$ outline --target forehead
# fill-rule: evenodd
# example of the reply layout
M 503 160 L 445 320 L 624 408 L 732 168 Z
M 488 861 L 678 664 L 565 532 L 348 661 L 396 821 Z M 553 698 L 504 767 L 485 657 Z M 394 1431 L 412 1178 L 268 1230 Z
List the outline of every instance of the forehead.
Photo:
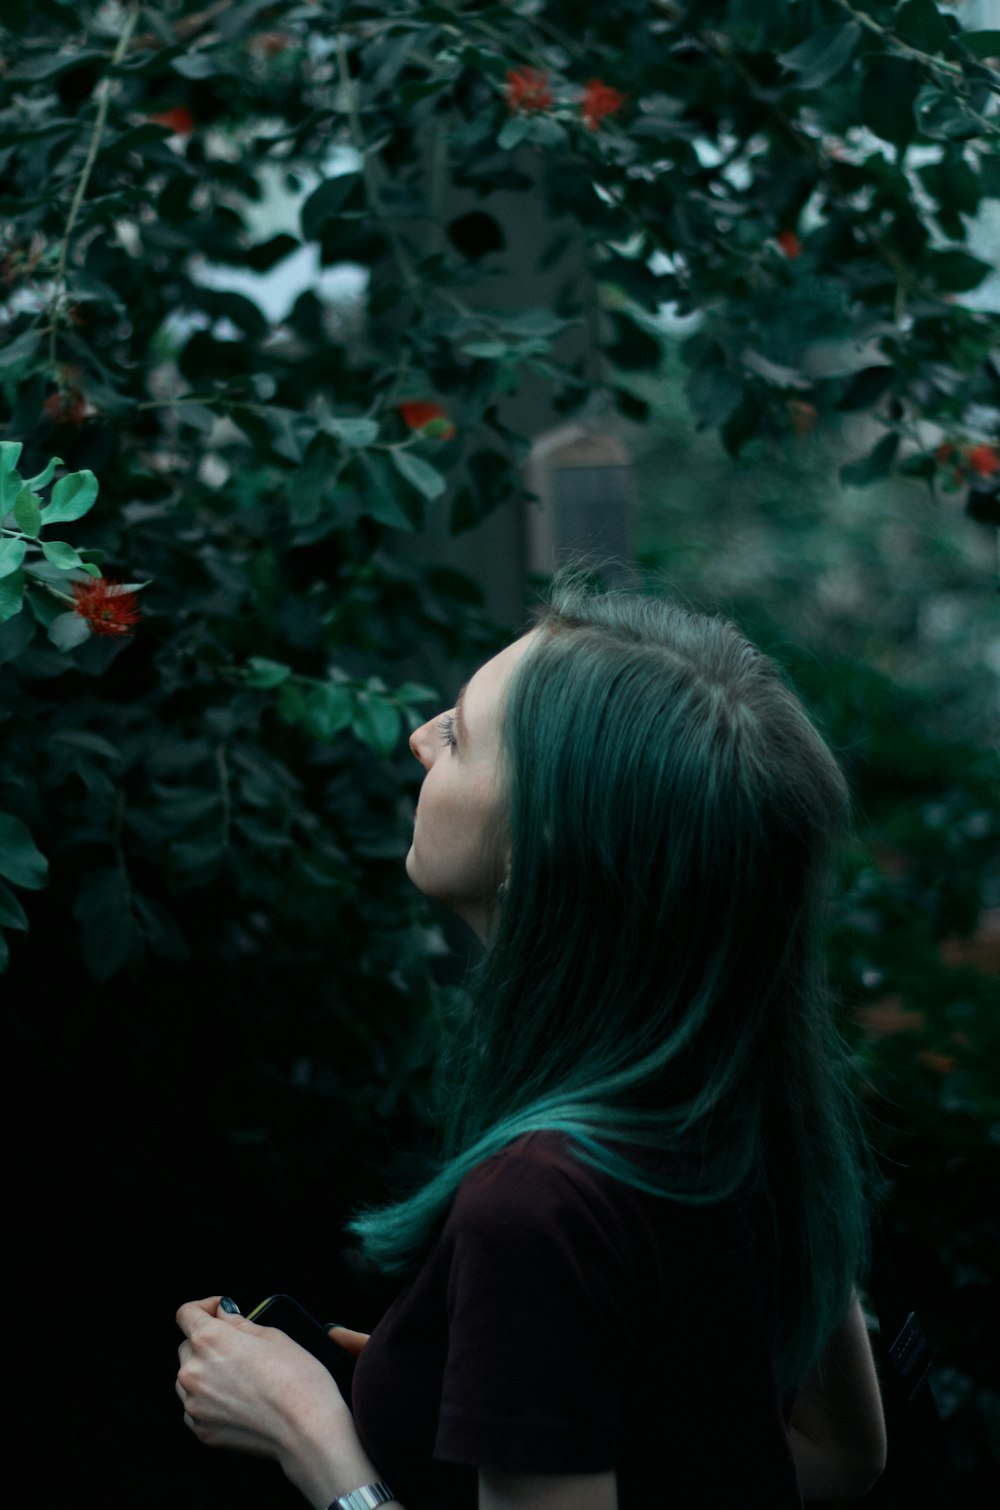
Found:
M 531 631 L 514 642 L 481 666 L 469 681 L 462 699 L 462 712 L 467 725 L 472 733 L 485 732 L 495 727 L 503 698 L 512 673 L 533 643 L 538 631 Z

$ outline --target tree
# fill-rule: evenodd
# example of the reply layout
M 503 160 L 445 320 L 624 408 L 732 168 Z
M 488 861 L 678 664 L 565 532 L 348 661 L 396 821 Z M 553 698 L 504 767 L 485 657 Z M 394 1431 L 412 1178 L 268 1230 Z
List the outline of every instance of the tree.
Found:
M 968 227 L 985 201 L 999 198 L 997 32 L 968 33 L 932 0 L 595 0 L 515 0 L 515 4 L 185 3 L 10 3 L 5 7 L 0 140 L 0 428 L 3 438 L 0 555 L 0 926 L 12 931 L 10 983 L 23 1043 L 68 1054 L 58 1095 L 112 1062 L 138 1104 L 181 1101 L 209 999 L 216 1031 L 239 1043 L 222 1095 L 204 1087 L 196 1111 L 236 1167 L 249 1146 L 281 1199 L 296 1146 L 296 1192 L 332 1178 L 348 1201 L 370 1180 L 349 1151 L 363 1137 L 374 1165 L 423 1103 L 429 963 L 441 938 L 400 875 L 412 788 L 401 739 L 432 697 L 410 654 L 423 641 L 466 658 L 495 644 L 474 584 L 447 568 L 417 569 L 397 549 L 437 509 L 463 529 L 515 494 L 527 439 L 508 424 L 505 398 L 526 382 L 541 383 L 568 417 L 602 402 L 641 422 L 647 406 L 628 378 L 659 367 L 661 305 L 699 320 L 683 351 L 691 412 L 733 451 L 843 412 L 869 415 L 872 439 L 843 472 L 858 487 L 897 468 L 933 487 L 963 487 L 977 519 L 997 515 L 997 318 L 973 298 L 991 270 L 966 247 Z M 491 308 L 488 286 L 506 251 L 491 194 L 540 195 L 547 215 L 572 222 L 586 271 L 551 308 Z M 304 249 L 369 271 L 366 317 L 352 321 L 308 288 L 279 316 L 266 313 L 251 278 L 280 268 Z M 182 1185 L 149 1125 L 123 1157 L 123 1186 L 135 1189 L 151 1159 L 170 1189 Z M 256 213 L 271 184 L 299 201 L 294 229 L 260 232 Z M 312 1169 L 301 1169 L 301 1128 L 319 1102 L 331 1132 Z M 443 221 L 447 188 L 477 194 L 483 208 Z M 557 268 L 569 250 L 556 241 L 541 256 Z

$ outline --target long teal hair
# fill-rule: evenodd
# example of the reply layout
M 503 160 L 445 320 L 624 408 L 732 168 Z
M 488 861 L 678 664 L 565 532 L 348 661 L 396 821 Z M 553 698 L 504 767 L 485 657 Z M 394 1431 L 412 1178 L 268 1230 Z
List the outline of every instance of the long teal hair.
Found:
M 812 1367 L 867 1268 L 871 1162 L 842 1043 L 825 986 L 821 922 L 832 846 L 849 804 L 837 763 L 777 668 L 728 623 L 624 592 L 597 593 L 572 578 L 557 579 L 533 644 L 510 677 L 501 722 L 503 810 L 512 861 L 487 947 L 452 1035 L 444 1074 L 442 1154 L 433 1173 L 409 1199 L 359 1216 L 351 1226 L 381 1268 L 405 1272 L 427 1251 L 466 1172 L 527 1130 L 552 1129 L 568 1135 L 578 1156 L 631 1186 L 690 1203 L 751 1196 L 772 1229 L 779 1382 L 794 1387 Z M 650 1162 L 649 1149 L 677 1156 Z

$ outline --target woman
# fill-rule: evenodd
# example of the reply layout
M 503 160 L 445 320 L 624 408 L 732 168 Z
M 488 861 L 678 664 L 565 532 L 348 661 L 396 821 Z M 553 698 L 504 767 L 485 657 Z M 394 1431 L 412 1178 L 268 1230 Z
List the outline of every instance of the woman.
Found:
M 358 1357 L 350 1415 L 329 1373 L 283 1335 L 226 1314 L 217 1296 L 182 1307 L 179 1389 L 187 1423 L 204 1442 L 273 1455 L 314 1507 L 405 1503 L 409 1510 L 626 1510 L 632 1506 L 795 1506 L 802 1498 L 859 1498 L 883 1469 L 885 1444 L 878 1387 L 855 1289 L 867 1262 L 863 1142 L 823 984 L 819 924 L 829 849 L 847 805 L 836 763 L 773 665 L 727 624 L 632 595 L 594 593 L 562 578 L 539 625 L 478 670 L 451 711 L 416 731 L 410 747 L 426 769 L 406 869 L 420 890 L 454 908 L 486 944 L 447 1058 L 443 1154 L 434 1175 L 409 1200 L 361 1216 L 353 1225 L 371 1258 L 408 1282 L 371 1337 L 334 1331 Z

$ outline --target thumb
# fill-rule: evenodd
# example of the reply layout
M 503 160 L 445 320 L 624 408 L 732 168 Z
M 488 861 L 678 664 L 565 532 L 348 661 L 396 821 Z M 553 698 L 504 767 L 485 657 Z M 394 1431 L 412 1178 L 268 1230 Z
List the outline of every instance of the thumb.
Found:
M 328 1334 L 334 1342 L 355 1358 L 359 1357 L 369 1339 L 369 1334 L 349 1329 L 337 1324 L 328 1324 L 327 1329 Z

